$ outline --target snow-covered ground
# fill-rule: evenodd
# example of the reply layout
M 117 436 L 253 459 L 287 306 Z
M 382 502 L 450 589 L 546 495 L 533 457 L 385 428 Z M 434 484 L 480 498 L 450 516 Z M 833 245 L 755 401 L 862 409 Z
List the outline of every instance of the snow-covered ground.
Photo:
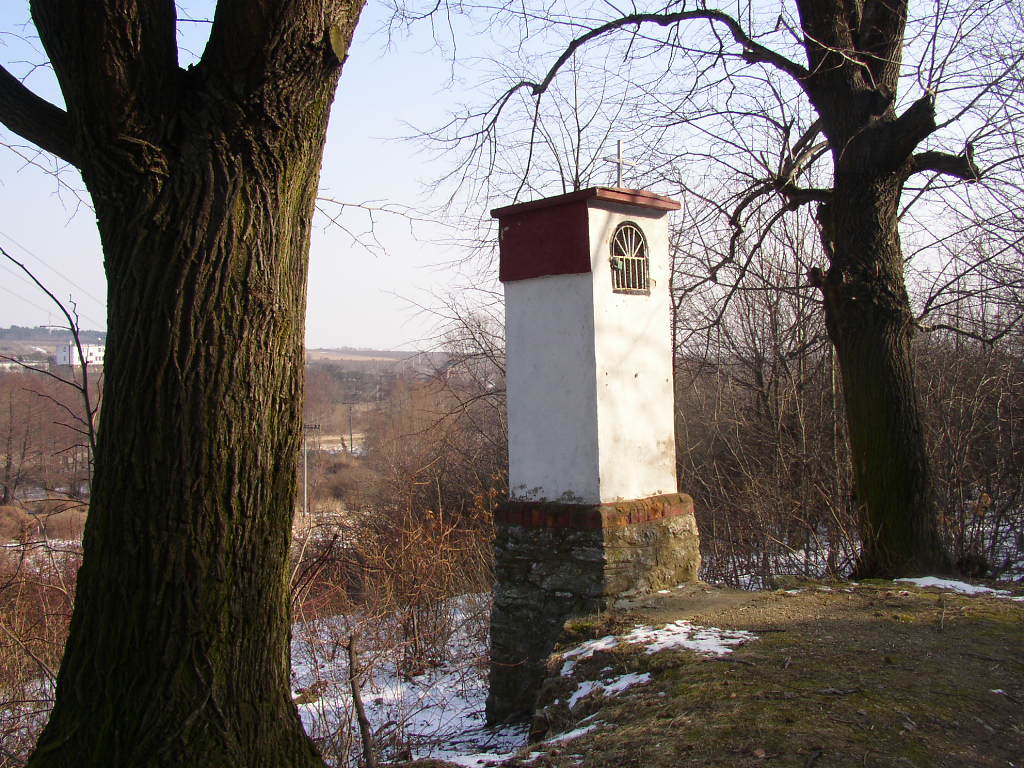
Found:
M 472 768 L 495 763 L 515 754 L 527 743 L 527 726 L 486 729 L 483 712 L 487 693 L 488 595 L 465 595 L 429 609 L 432 634 L 420 626 L 415 629 L 428 640 L 415 654 L 409 642 L 401 640 L 411 632 L 396 619 L 369 620 L 364 617 L 338 616 L 299 621 L 293 625 L 292 658 L 292 688 L 305 728 L 318 742 L 328 762 L 340 768 L 356 764 L 361 749 L 350 690 L 347 645 L 353 633 L 357 638 L 360 690 L 377 749 L 388 759 L 437 758 Z M 562 675 L 572 675 L 578 663 L 600 652 L 624 645 L 641 646 L 648 654 L 675 648 L 710 655 L 728 654 L 738 645 L 757 639 L 752 634 L 677 621 L 660 627 L 638 626 L 619 636 L 610 635 L 583 643 L 562 653 Z M 79 543 L 49 541 L 31 545 L 0 545 L 0 555 L 27 570 L 65 570 L 79 561 Z M 16 696 L 8 692 L 7 713 L 21 720 L 26 738 L 40 727 L 53 692 L 51 683 L 37 680 Z M 648 674 L 613 674 L 610 668 L 599 673 L 596 680 L 579 680 L 567 697 L 570 708 L 596 692 L 609 698 L 651 681 Z M 897 581 L 966 594 L 1024 601 L 1007 591 L 932 576 Z M 601 725 L 585 719 L 574 732 L 554 735 L 549 741 L 571 741 Z
M 487 636 L 481 622 L 488 614 L 480 605 L 488 596 L 468 595 L 451 601 L 443 608 L 450 611 L 451 632 L 444 647 L 443 658 L 434 658 L 431 667 L 410 672 L 405 658 L 411 650 L 407 643 L 396 642 L 399 628 L 376 625 L 340 616 L 294 625 L 292 649 L 293 689 L 305 729 L 322 745 L 326 757 L 338 765 L 353 764 L 360 749 L 350 689 L 346 645 L 350 634 L 358 628 L 360 694 L 378 747 L 388 758 L 435 758 L 449 760 L 470 755 L 492 760 L 512 754 L 525 744 L 527 727 L 519 726 L 490 729 L 485 727 Z
M 1024 602 L 1024 596 L 1013 596 L 1009 590 L 995 589 L 978 585 L 974 585 L 961 581 L 928 576 L 930 577 L 906 578 L 894 579 L 898 583 L 909 583 L 919 587 L 932 587 L 970 595 L 988 595 Z
M 437 758 L 470 768 L 492 764 L 512 756 L 527 743 L 527 725 L 490 729 L 485 726 L 487 636 L 480 624 L 480 602 L 487 598 L 477 595 L 451 600 L 452 631 L 444 659 L 418 674 L 402 674 L 403 645 L 394 643 L 394 633 L 378 625 L 372 638 L 365 622 L 359 632 L 360 693 L 377 747 L 389 758 Z M 360 621 L 341 616 L 296 624 L 293 629 L 293 690 L 305 728 L 319 742 L 328 760 L 339 766 L 355 764 L 360 748 L 348 676 L 347 640 Z M 621 644 L 639 646 L 652 653 L 668 649 L 688 650 L 707 655 L 724 655 L 740 644 L 756 638 L 750 633 L 697 626 L 683 620 L 660 627 L 638 626 L 626 634 L 588 641 L 563 653 L 562 675 L 570 675 L 577 662 Z M 634 686 L 651 682 L 650 674 L 626 674 L 581 681 L 571 696 L 570 707 L 598 690 L 603 696 L 615 696 Z M 569 741 L 599 726 L 591 722 L 572 732 L 553 736 L 550 740 Z
M 487 638 L 481 603 L 486 596 L 461 597 L 450 603 L 453 630 L 445 658 L 430 668 L 413 675 L 401 674 L 401 648 L 384 628 L 380 650 L 374 651 L 374 641 L 360 639 L 367 646 L 358 664 L 366 673 L 360 690 L 378 747 L 391 757 L 438 758 L 470 768 L 497 764 L 517 753 L 526 743 L 526 726 L 489 729 L 484 726 Z M 295 625 L 293 648 L 293 675 L 297 701 L 306 728 L 324 746 L 325 754 L 339 766 L 353 763 L 359 748 L 348 680 L 348 667 L 344 646 L 352 622 L 340 616 L 307 625 Z M 685 620 L 658 627 L 639 625 L 621 635 L 610 635 L 587 641 L 562 652 L 562 676 L 575 675 L 579 662 L 623 645 L 639 646 L 649 653 L 678 649 L 713 656 L 726 655 L 739 645 L 756 640 L 753 633 L 695 625 Z M 595 692 L 609 698 L 651 681 L 650 674 L 613 674 L 610 667 L 601 671 L 595 680 L 579 680 L 566 701 L 570 708 Z M 923 577 L 899 582 L 969 594 L 1021 600 L 1009 592 L 936 577 Z M 549 737 L 549 743 L 571 741 L 602 726 L 588 717 L 573 731 Z M 344 742 L 344 750 L 331 749 L 332 744 Z

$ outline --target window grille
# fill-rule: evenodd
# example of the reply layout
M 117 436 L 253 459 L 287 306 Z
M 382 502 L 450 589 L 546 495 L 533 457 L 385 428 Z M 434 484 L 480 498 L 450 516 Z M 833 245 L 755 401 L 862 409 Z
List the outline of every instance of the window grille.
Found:
M 624 222 L 617 227 L 611 242 L 611 266 L 613 291 L 619 293 L 649 295 L 650 287 L 647 244 L 642 231 L 637 225 L 631 222 Z

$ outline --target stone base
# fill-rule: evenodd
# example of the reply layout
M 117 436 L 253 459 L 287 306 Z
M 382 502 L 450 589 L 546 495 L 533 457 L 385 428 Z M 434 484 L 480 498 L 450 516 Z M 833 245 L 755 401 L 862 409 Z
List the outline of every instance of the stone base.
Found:
M 544 666 L 568 618 L 602 611 L 618 597 L 670 587 L 683 582 L 697 580 L 700 563 L 699 542 L 692 499 L 684 494 L 668 494 L 642 499 L 595 505 L 568 504 L 549 502 L 509 502 L 496 513 L 495 569 L 496 581 L 491 624 L 491 663 L 487 718 L 490 724 L 530 718 L 544 674 Z

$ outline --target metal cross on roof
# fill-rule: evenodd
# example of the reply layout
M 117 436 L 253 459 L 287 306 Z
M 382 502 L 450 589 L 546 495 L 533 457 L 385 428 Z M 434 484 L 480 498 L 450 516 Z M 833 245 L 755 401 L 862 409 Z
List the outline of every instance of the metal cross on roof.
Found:
M 617 140 L 617 155 L 604 157 L 603 160 L 616 164 L 616 187 L 621 188 L 623 184 L 622 177 L 623 167 L 628 166 L 632 167 L 637 164 L 629 161 L 624 157 L 622 147 L 622 140 Z

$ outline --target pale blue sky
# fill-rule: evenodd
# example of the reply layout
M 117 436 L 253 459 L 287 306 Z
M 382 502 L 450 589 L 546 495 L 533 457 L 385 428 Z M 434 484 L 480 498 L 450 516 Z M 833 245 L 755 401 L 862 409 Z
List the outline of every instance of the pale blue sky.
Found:
M 410 133 L 406 121 L 426 126 L 441 121 L 456 99 L 445 54 L 434 46 L 423 28 L 420 35 L 394 42 L 390 48 L 379 29 L 385 16 L 381 5 L 369 5 L 361 20 L 333 109 L 321 181 L 322 194 L 346 201 L 416 205 L 422 203 L 421 184 L 441 172 L 438 162 L 430 163 L 416 145 L 390 139 Z M 377 232 L 388 252 L 375 255 L 353 245 L 350 236 L 319 219 L 312 238 L 307 342 L 308 346 L 412 347 L 432 330 L 429 318 L 418 312 L 408 300 L 429 304 L 429 293 L 443 291 L 452 278 L 449 270 L 435 266 L 461 255 L 412 237 L 407 221 L 381 216 Z M 105 327 L 105 284 L 100 247 L 91 210 L 48 174 L 32 166 L 14 152 L 0 146 L 0 246 L 27 263 L 56 294 L 77 300 L 84 328 Z M 21 278 L 10 264 L 0 264 L 0 327 L 58 322 L 47 298 Z M 37 41 L 17 39 L 14 32 L 29 36 L 27 0 L 6 0 L 0 7 L 0 61 L 21 77 L 42 60 Z M 31 71 L 26 82 L 40 95 L 53 100 L 59 99 L 49 71 L 44 68 Z M 206 17 L 205 2 L 178 2 L 196 18 Z M 186 36 L 204 34 L 208 25 L 192 24 L 182 26 Z M 354 231 L 365 230 L 366 218 L 357 215 L 346 219 Z M 74 171 L 65 170 L 61 177 L 68 186 L 82 187 Z M 0 126 L 0 143 L 16 144 L 21 141 Z M 181 47 L 198 49 L 202 41 L 184 36 Z M 420 227 L 421 238 L 437 234 Z

